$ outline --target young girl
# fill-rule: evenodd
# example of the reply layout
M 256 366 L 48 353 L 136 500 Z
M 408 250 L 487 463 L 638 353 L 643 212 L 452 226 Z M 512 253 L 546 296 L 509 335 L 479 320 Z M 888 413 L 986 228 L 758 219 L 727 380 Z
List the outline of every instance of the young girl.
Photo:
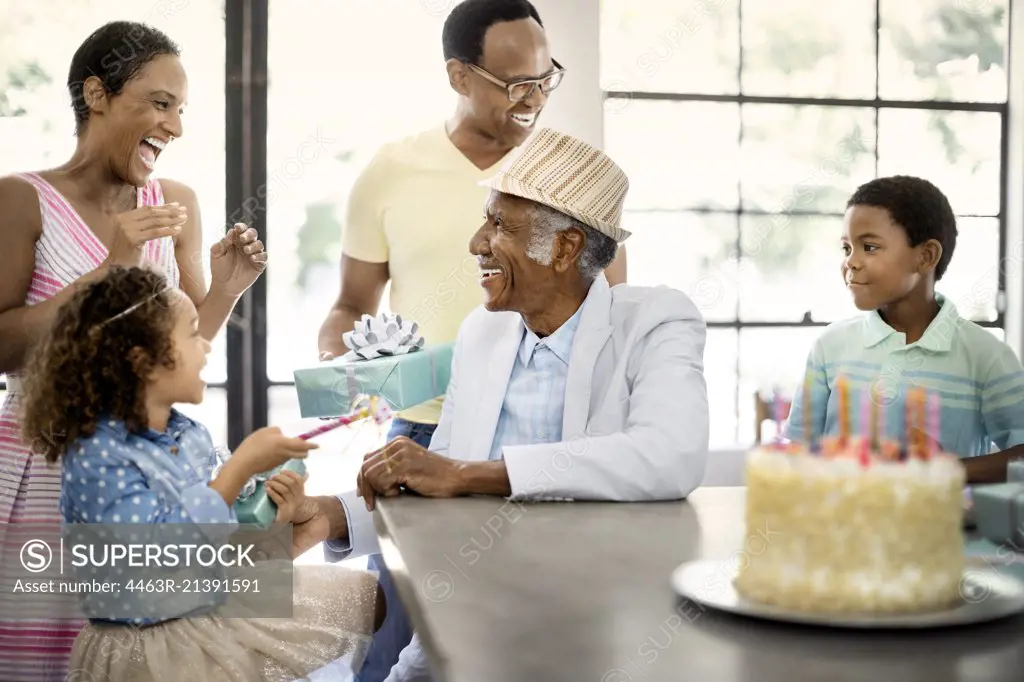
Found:
M 60 309 L 51 332 L 35 351 L 25 393 L 25 438 L 62 466 L 61 514 L 65 523 L 220 524 L 237 522 L 231 506 L 248 479 L 294 458 L 303 458 L 315 445 L 266 427 L 247 437 L 211 482 L 211 474 L 218 463 L 208 430 L 171 407 L 176 403 L 200 403 L 205 387 L 200 375 L 211 345 L 199 332 L 196 307 L 157 272 L 135 268 L 114 268 L 102 279 L 80 291 Z M 70 667 L 88 679 L 155 681 L 162 680 L 289 680 L 301 677 L 342 657 L 354 670 L 360 666 L 382 607 L 374 574 L 331 566 L 296 566 L 292 619 L 222 617 L 213 605 L 198 615 L 190 604 L 174 617 L 154 618 L 131 612 L 123 618 L 92 618 L 75 640 Z M 278 523 L 301 522 L 306 516 L 301 478 L 287 471 L 267 482 L 268 493 L 278 506 Z

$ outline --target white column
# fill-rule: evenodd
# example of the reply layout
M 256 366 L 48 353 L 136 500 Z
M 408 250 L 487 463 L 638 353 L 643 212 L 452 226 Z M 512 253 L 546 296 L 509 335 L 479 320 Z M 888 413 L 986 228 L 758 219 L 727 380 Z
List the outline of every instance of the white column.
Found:
M 567 74 L 559 89 L 554 92 L 539 122 L 539 126 L 550 127 L 577 137 L 600 148 L 603 142 L 603 103 L 599 72 L 599 26 L 600 0 L 532 0 L 540 15 L 548 35 L 553 57 L 567 69 Z
M 1024 358 L 1024 77 L 1024 48 L 1020 45 L 1024 37 L 1024 11 L 1010 12 L 1011 24 L 1010 28 L 1011 44 L 1009 59 L 1009 145 L 1007 203 L 1006 209 L 1007 230 L 1006 255 L 1000 266 L 1006 274 L 1006 342 L 1020 358 Z M 965 235 L 961 233 L 959 238 L 964 239 Z

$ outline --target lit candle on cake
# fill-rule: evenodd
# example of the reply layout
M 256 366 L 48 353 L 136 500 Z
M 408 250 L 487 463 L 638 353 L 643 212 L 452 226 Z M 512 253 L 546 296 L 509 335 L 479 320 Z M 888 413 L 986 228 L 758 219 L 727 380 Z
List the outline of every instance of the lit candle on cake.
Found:
M 877 400 L 881 400 L 880 396 L 876 395 L 876 427 L 878 442 L 877 449 L 885 459 L 898 459 L 899 453 L 898 443 L 894 443 L 887 440 L 886 419 L 887 405 L 884 403 L 878 404 Z
M 909 455 L 911 457 L 922 459 L 926 457 L 925 402 L 925 392 L 921 388 L 912 389 L 909 399 L 910 405 L 909 424 L 911 445 Z
M 905 449 L 904 453 L 907 460 L 912 457 L 914 442 L 913 416 L 914 408 L 914 397 L 912 389 L 908 389 L 906 393 L 904 408 L 905 432 Z
M 809 371 L 805 377 L 803 389 L 803 422 L 804 438 L 808 452 L 814 452 L 813 430 L 811 404 L 811 393 L 812 377 Z
M 914 459 L 917 455 L 918 440 L 916 428 L 917 419 L 916 415 L 917 409 L 917 394 L 916 389 L 909 389 L 907 396 L 907 459 Z
M 784 410 L 782 395 L 778 388 L 773 391 L 774 403 L 774 419 L 776 431 L 775 440 L 776 445 L 781 447 L 783 439 L 782 433 L 782 429 L 784 418 L 783 414 Z
M 872 401 L 870 391 L 866 389 L 863 394 L 861 416 L 859 427 L 861 434 L 861 447 L 859 455 L 860 464 L 865 467 L 869 466 L 871 457 L 872 437 L 871 410 Z
M 927 419 L 927 391 L 924 389 L 919 389 L 918 400 L 919 441 L 919 456 L 923 459 L 927 459 L 929 450 L 929 439 Z
M 934 454 L 938 454 L 938 450 L 941 446 L 940 405 L 938 391 L 931 393 L 928 397 L 928 421 L 930 438 L 926 447 L 927 458 Z M 937 452 L 932 452 L 933 446 Z
M 847 379 L 843 376 L 839 376 L 836 381 L 838 393 L 838 401 L 840 436 L 840 446 L 845 447 L 848 442 L 850 432 L 848 395 L 849 391 Z
M 867 390 L 867 396 L 870 403 L 870 440 L 871 448 L 876 451 L 880 451 L 881 441 L 879 436 L 878 423 L 878 396 L 874 386 Z

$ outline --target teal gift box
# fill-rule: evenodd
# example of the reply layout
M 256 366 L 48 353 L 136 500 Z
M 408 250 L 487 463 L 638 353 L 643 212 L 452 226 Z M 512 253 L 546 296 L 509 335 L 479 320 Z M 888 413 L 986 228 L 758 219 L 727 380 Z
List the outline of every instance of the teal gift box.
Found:
M 1024 483 L 1014 482 L 1010 483 L 973 486 L 972 491 L 973 507 L 972 511 L 973 519 L 979 533 L 989 541 L 999 544 L 1008 544 L 1018 548 L 1024 548 Z
M 233 506 L 238 521 L 242 524 L 254 524 L 264 529 L 269 528 L 273 523 L 277 515 L 277 506 L 268 496 L 265 489 L 265 482 L 282 471 L 287 470 L 293 471 L 301 477 L 306 474 L 306 467 L 304 461 L 299 459 L 292 459 L 287 462 L 271 470 L 252 477 L 243 488 Z
M 350 413 L 354 401 L 359 395 L 378 396 L 385 400 L 392 411 L 401 411 L 444 395 L 450 379 L 454 343 L 450 343 L 425 348 L 399 355 L 381 357 L 369 360 L 348 360 L 343 358 L 323 363 L 315 367 L 294 370 L 294 376 L 301 416 L 305 418 L 318 417 L 334 417 Z

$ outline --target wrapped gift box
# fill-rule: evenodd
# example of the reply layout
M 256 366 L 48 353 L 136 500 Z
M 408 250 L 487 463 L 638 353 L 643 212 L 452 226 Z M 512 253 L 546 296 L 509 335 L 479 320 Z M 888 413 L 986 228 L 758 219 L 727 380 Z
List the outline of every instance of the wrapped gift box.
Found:
M 369 360 L 352 360 L 343 358 L 319 364 L 315 367 L 294 370 L 294 376 L 301 416 L 305 418 L 316 417 L 333 417 L 346 414 L 351 410 L 354 399 L 361 394 L 378 396 L 384 399 L 393 411 L 401 411 L 444 395 L 450 378 L 453 343 L 419 349 L 400 355 L 380 357 Z
M 994 543 L 1011 545 L 1024 550 L 1024 483 L 1015 482 L 1002 484 L 980 485 L 973 487 L 972 494 L 973 507 L 972 511 L 973 519 L 979 533 L 984 537 Z
M 306 469 L 304 461 L 300 459 L 293 459 L 269 471 L 251 478 L 247 486 L 248 490 L 244 488 L 234 503 L 233 508 L 240 524 L 254 524 L 264 529 L 269 528 L 273 523 L 277 515 L 277 506 L 268 496 L 265 489 L 265 481 L 285 470 L 293 471 L 301 477 L 305 475 Z

